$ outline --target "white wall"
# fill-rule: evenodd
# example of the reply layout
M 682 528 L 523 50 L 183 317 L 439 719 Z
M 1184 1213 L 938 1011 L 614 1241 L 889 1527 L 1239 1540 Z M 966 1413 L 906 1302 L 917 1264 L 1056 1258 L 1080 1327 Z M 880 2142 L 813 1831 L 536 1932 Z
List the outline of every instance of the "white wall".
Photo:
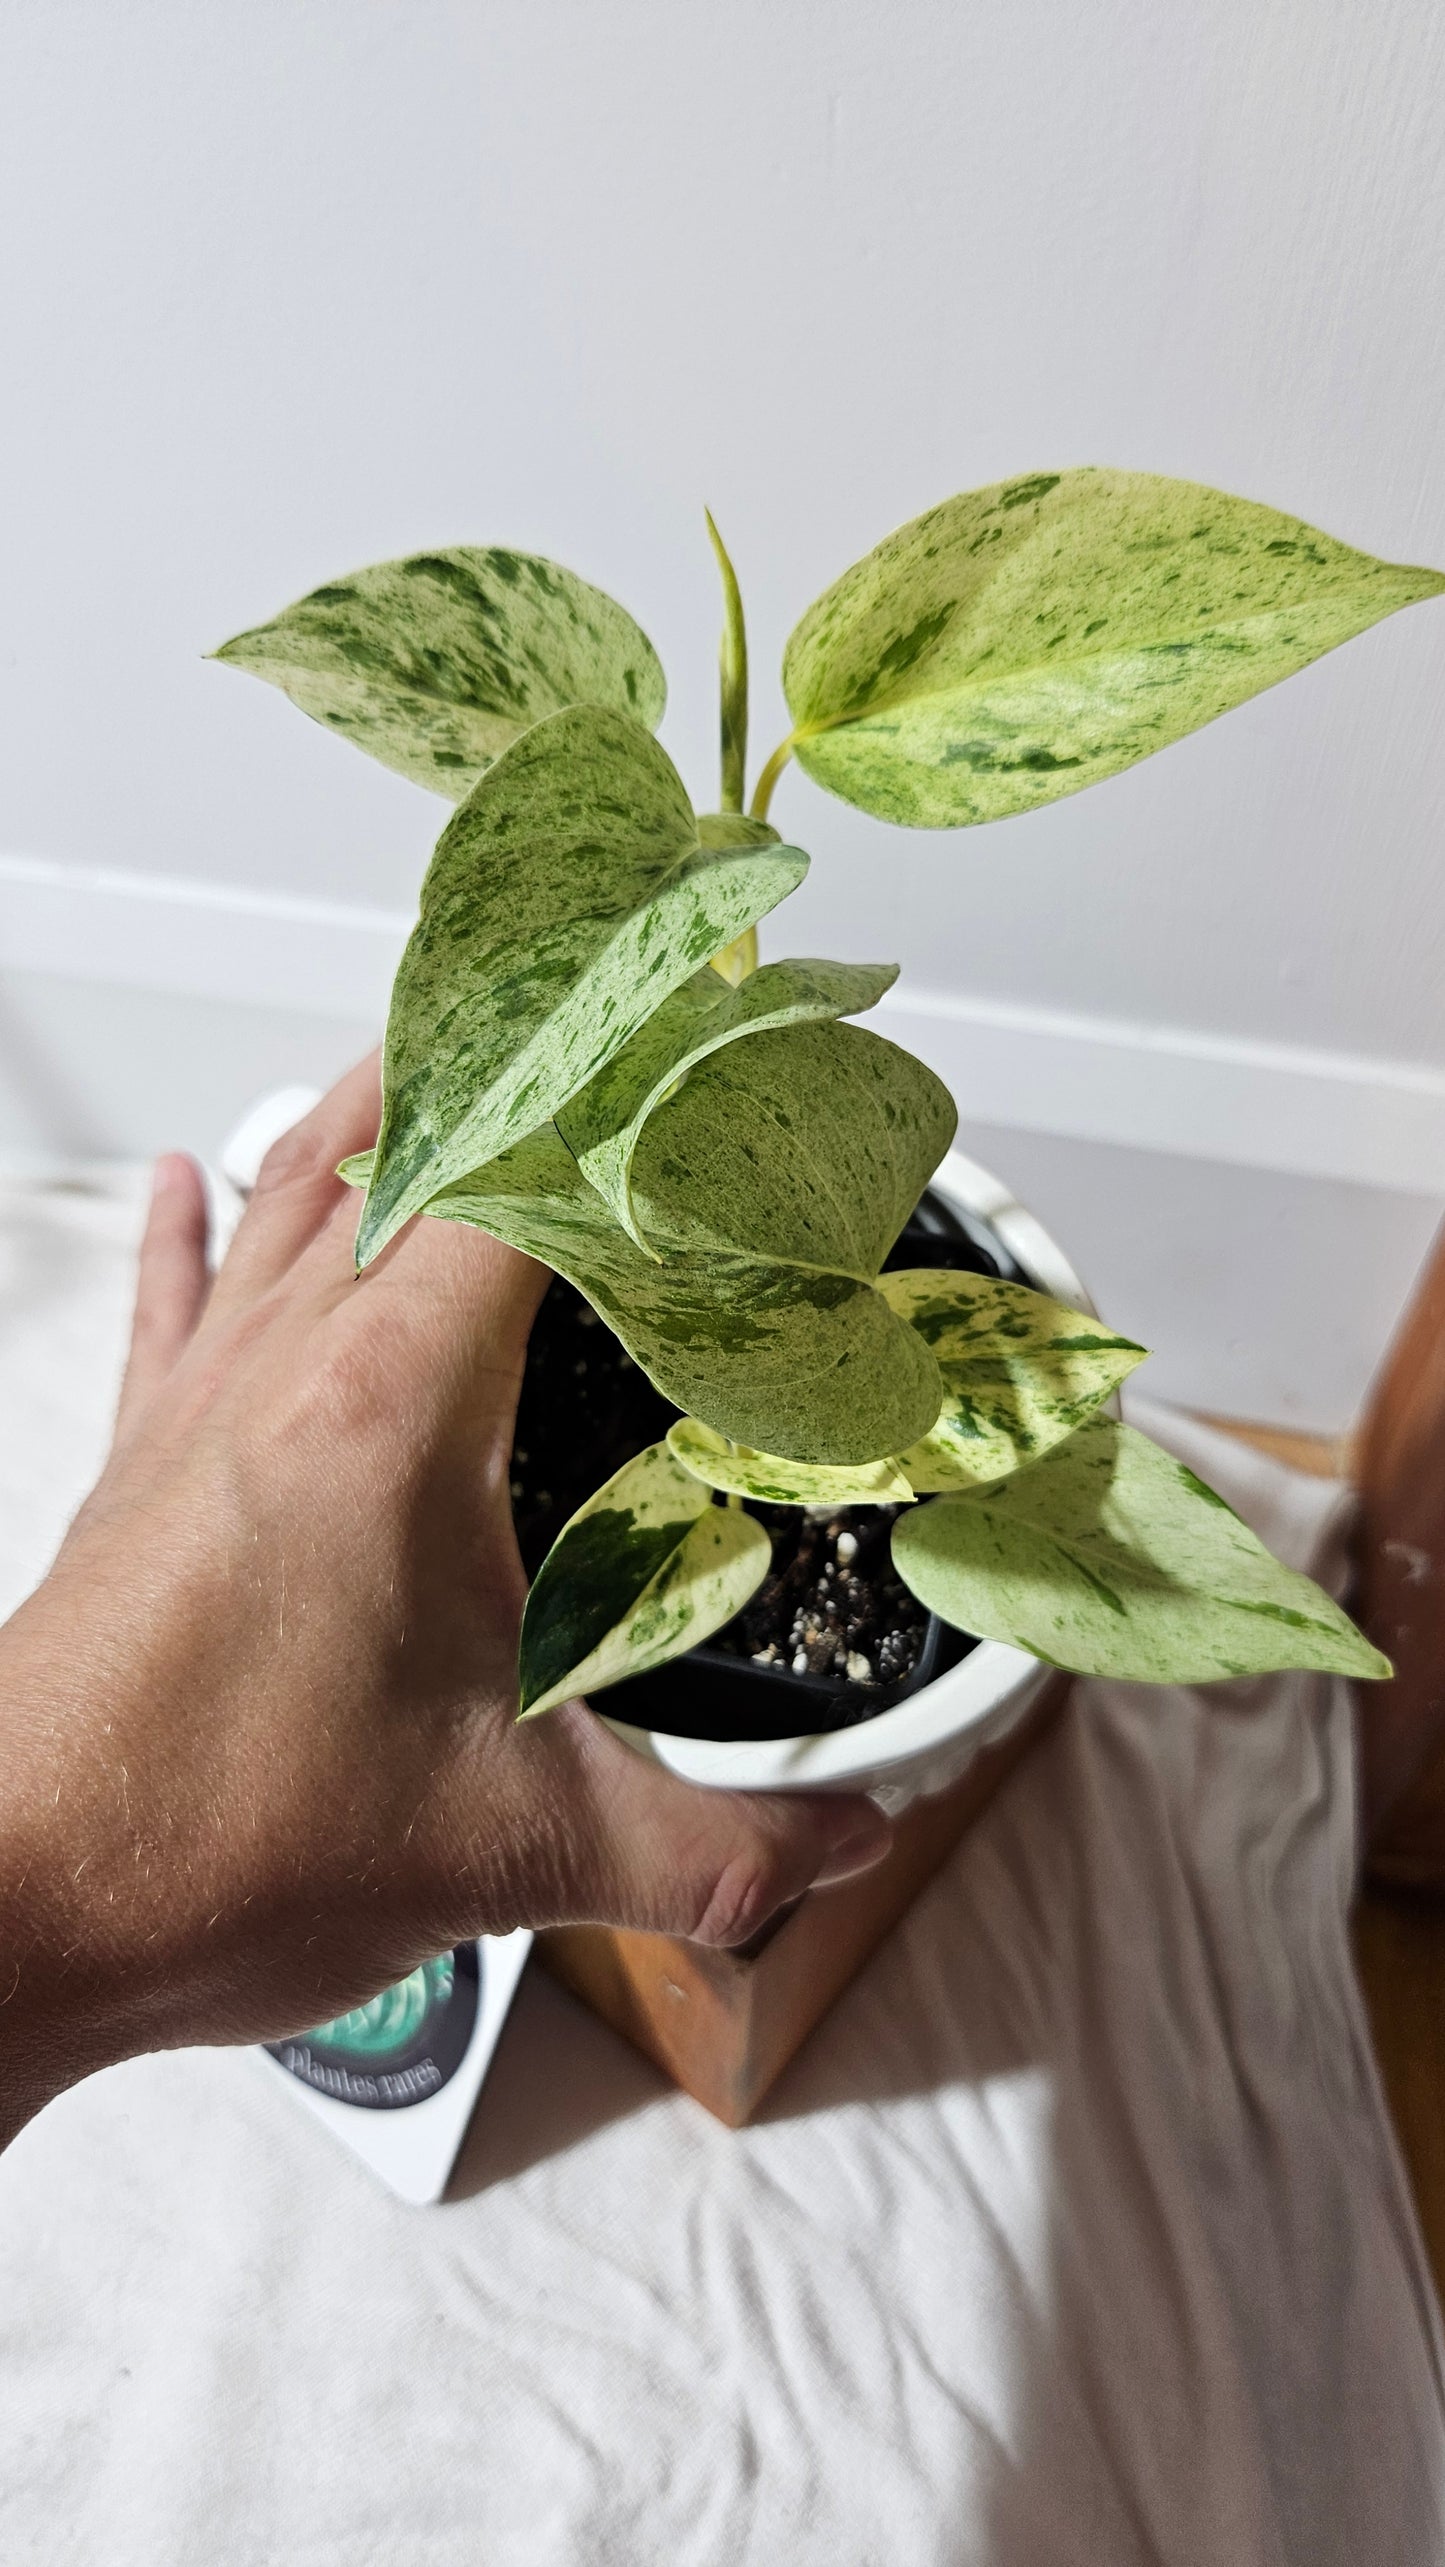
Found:
M 722 523 L 752 610 L 759 748 L 785 727 L 771 671 L 794 615 L 848 559 L 935 498 L 1003 472 L 1109 460 L 1248 491 L 1385 555 L 1445 562 L 1445 23 L 1433 0 L 14 0 L 0 21 L 0 1143 L 146 1148 L 173 1089 L 179 1137 L 204 1139 L 271 1053 L 324 1067 L 353 1029 L 351 964 L 331 987 L 324 935 L 298 1003 L 257 994 L 236 958 L 253 953 L 212 910 L 212 947 L 190 998 L 168 961 L 181 909 L 143 903 L 130 937 L 81 877 L 108 868 L 405 913 L 442 809 L 200 654 L 322 577 L 435 540 L 515 540 L 569 561 L 614 590 L 648 626 L 671 673 L 666 739 L 703 800 L 712 797 L 714 580 L 700 505 Z M 815 852 L 786 924 L 791 948 L 901 959 L 919 1040 L 955 1074 L 966 1119 L 1085 1143 L 1089 1198 L 1128 1253 L 1146 1249 L 1167 1161 L 1175 1276 L 1152 1314 L 1178 1387 L 1215 1405 L 1241 1400 L 1336 1425 L 1445 1193 L 1445 608 L 1420 607 L 1164 757 L 1025 821 L 939 837 L 883 831 L 792 776 L 776 815 Z M 1238 1206 L 1229 1332 L 1249 1361 L 1221 1367 L 1218 1266 L 1206 1248 Z M 1240 1270 L 1268 1303 L 1251 1352 Z M 38 934 L 35 861 L 61 870 Z

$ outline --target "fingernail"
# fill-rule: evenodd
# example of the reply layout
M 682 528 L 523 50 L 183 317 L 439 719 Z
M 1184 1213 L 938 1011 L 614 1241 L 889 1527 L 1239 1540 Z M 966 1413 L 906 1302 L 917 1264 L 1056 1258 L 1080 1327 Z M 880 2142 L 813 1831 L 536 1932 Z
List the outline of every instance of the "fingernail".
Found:
M 152 1171 L 151 1196 L 152 1202 L 178 1188 L 186 1179 L 189 1173 L 189 1163 L 181 1154 L 166 1154 L 157 1160 Z
M 892 1829 L 882 1813 L 875 1809 L 865 1816 L 852 1820 L 830 1846 L 814 1879 L 813 1887 L 827 1887 L 870 1869 L 885 1857 L 892 1845 Z

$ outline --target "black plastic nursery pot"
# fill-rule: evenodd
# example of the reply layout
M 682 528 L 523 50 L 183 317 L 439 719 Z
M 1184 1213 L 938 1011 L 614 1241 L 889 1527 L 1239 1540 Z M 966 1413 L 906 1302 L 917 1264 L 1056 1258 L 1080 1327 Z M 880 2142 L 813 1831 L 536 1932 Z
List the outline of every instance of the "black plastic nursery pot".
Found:
M 774 1544 L 771 1572 L 747 1607 L 711 1639 L 675 1661 L 606 1689 L 598 1703 L 613 1717 L 662 1734 L 712 1740 L 755 1741 L 811 1735 L 857 1725 L 920 1691 L 977 1644 L 927 1613 L 892 1571 L 888 1536 L 898 1508 L 858 1506 L 813 1511 L 747 1501 Z M 622 1464 L 663 1436 L 679 1412 L 655 1389 L 581 1294 L 554 1276 L 534 1325 L 518 1413 L 511 1476 L 514 1519 L 526 1572 L 533 1577 L 565 1522 Z M 990 1226 L 927 1192 L 885 1262 L 888 1268 L 942 1266 L 1024 1283 L 1029 1280 Z

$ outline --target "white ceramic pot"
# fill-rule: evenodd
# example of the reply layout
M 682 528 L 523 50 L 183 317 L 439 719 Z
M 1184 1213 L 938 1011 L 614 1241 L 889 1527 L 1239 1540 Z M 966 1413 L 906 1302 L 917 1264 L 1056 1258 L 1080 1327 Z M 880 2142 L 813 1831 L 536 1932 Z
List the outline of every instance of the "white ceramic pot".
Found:
M 840 1731 L 764 1741 L 705 1741 L 649 1732 L 610 1718 L 607 1724 L 629 1745 L 697 1785 L 741 1790 L 866 1792 L 892 1817 L 916 1799 L 944 1790 L 959 1777 L 981 1749 L 1001 1739 L 1032 1707 L 1056 1671 L 1007 1644 L 985 1640 L 927 1687 L 871 1719 Z M 931 1182 L 931 1189 L 957 1210 L 986 1221 L 1035 1286 L 1092 1316 L 1093 1304 L 1054 1240 L 998 1179 L 960 1153 L 950 1153 Z M 594 1707 L 607 1718 L 604 1695 Z

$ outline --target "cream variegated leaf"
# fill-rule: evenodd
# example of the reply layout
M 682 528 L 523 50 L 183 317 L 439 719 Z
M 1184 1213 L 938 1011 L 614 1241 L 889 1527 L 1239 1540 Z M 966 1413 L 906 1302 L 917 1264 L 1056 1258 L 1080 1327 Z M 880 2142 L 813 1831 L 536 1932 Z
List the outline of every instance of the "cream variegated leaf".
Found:
M 774 906 L 803 878 L 808 859 L 757 823 L 736 823 L 728 843 L 707 843 L 672 763 L 650 735 L 626 715 L 578 705 L 534 725 L 490 769 L 444 830 L 422 888 L 420 916 L 396 974 L 384 1045 L 382 1126 L 356 1253 L 364 1265 L 430 1197 L 552 1116 L 623 1047 L 661 1001 L 725 942 Z
M 847 1468 L 799 1463 L 733 1443 L 693 1417 L 674 1422 L 666 1440 L 675 1457 L 708 1488 L 766 1502 L 800 1505 L 811 1509 L 858 1504 L 906 1504 L 915 1493 L 896 1463 L 886 1460 Z
M 776 840 L 777 834 L 767 824 L 739 811 L 725 810 L 698 816 L 699 837 L 704 845 L 725 846 L 759 842 L 757 834 L 760 830 L 769 842 Z M 734 988 L 758 965 L 758 930 L 753 924 L 711 958 L 711 968 Z
M 903 1503 L 917 1496 L 997 1481 L 1071 1435 L 1144 1358 L 1145 1349 L 1038 1291 L 986 1277 L 944 1269 L 908 1269 L 881 1274 L 877 1288 L 893 1309 L 913 1326 L 935 1357 L 943 1384 L 943 1404 L 933 1429 L 904 1455 L 847 1470 L 805 1465 L 730 1444 L 693 1418 L 679 1420 L 668 1433 L 672 1451 L 712 1487 L 760 1499 L 810 1506 Z
M 633 1161 L 633 1190 L 643 1234 L 695 1254 L 740 1252 L 872 1281 L 913 1210 L 955 1131 L 956 1110 L 944 1084 L 917 1058 L 868 1030 L 836 1022 L 802 1022 L 754 1035 L 706 1058 L 647 1121 Z
M 1074 1432 L 1145 1358 L 1144 1347 L 1040 1292 L 995 1278 L 941 1269 L 906 1269 L 880 1276 L 879 1288 L 892 1307 L 916 1329 L 935 1356 L 945 1389 L 942 1410 L 930 1434 L 900 1458 L 899 1468 L 919 1495 L 993 1482 L 1028 1464 Z
M 1129 1426 L 1096 1418 L 1038 1461 L 991 1488 L 937 1498 L 900 1516 L 891 1536 L 895 1566 L 918 1600 L 960 1630 L 1010 1643 L 1055 1665 L 1088 1674 L 1158 1683 L 1192 1683 L 1290 1668 L 1317 1669 L 1379 1680 L 1391 1666 L 1317 1584 L 1276 1561 L 1232 1509 L 1180 1462 Z
M 1180 738 L 1404 606 L 1445 589 L 1445 574 L 1376 560 L 1277 510 L 1188 482 L 1137 472 L 1093 469 L 1038 474 L 955 496 L 893 533 L 814 602 L 788 641 L 783 670 L 798 762 L 821 785 L 881 818 L 916 827 L 949 827 L 998 819 L 1085 788 Z
M 304 712 L 411 780 L 458 802 L 489 766 L 530 724 L 573 703 L 601 704 L 655 729 L 664 708 L 666 687 L 654 649 L 632 618 L 612 598 L 556 563 L 505 548 L 452 547 L 377 564 L 317 589 L 263 625 L 225 642 L 214 656 L 279 686 Z
M 872 1007 L 896 978 L 896 966 L 854 966 L 798 959 L 762 966 L 734 988 L 709 966 L 674 991 L 603 1070 L 556 1115 L 558 1127 L 587 1175 L 640 1246 L 650 1248 L 638 1227 L 631 1189 L 632 1160 L 646 1121 L 682 1077 L 702 1059 L 741 1038 L 792 1024 L 850 1016 Z
M 659 1442 L 623 1466 L 566 1524 L 533 1581 L 523 1619 L 519 1660 L 521 1716 L 537 1716 L 576 1696 L 595 1693 L 683 1654 L 728 1622 L 752 1596 L 769 1570 L 772 1546 L 761 1526 L 744 1512 L 714 1505 L 707 1490 Z
M 634 1187 L 643 1229 L 660 1251 L 655 1262 L 622 1229 L 550 1123 L 427 1202 L 429 1214 L 472 1222 L 555 1268 L 583 1293 L 664 1395 L 730 1441 L 791 1460 L 842 1466 L 871 1462 L 918 1440 L 938 1415 L 942 1388 L 934 1358 L 918 1333 L 894 1313 L 875 1282 L 881 1262 L 952 1136 L 953 1106 L 941 1084 L 910 1056 L 860 1029 L 825 1023 L 761 1035 L 706 1059 L 647 1123 L 635 1157 Z M 350 1182 L 366 1182 L 370 1154 L 345 1164 Z

